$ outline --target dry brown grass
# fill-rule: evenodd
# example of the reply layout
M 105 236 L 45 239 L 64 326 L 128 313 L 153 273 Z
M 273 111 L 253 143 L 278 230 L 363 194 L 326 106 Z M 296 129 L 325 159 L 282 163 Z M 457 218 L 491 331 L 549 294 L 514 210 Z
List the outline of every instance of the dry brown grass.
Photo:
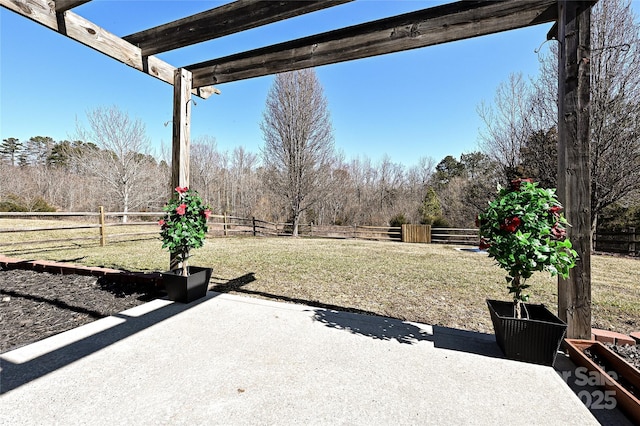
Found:
M 503 273 L 486 255 L 458 251 L 452 246 L 345 240 L 294 238 L 238 238 L 212 238 L 193 257 L 192 264 L 213 266 L 214 270 L 212 282 L 220 290 L 249 295 L 370 313 L 449 327 L 488 332 L 492 329 L 485 302 L 486 298 L 508 299 Z M 627 333 L 640 329 L 640 260 L 599 255 L 592 258 L 593 326 Z M 0 247 L 0 252 L 11 256 L 75 262 L 95 266 L 102 266 L 141 271 L 159 271 L 167 268 L 168 256 L 156 238 L 142 241 L 116 243 L 101 247 L 94 243 L 80 243 L 54 244 L 47 248 L 32 248 L 27 242 L 16 247 Z M 531 279 L 531 302 L 547 304 L 552 310 L 556 309 L 557 279 L 540 275 Z M 7 239 L 8 234 L 0 234 L 0 244 Z

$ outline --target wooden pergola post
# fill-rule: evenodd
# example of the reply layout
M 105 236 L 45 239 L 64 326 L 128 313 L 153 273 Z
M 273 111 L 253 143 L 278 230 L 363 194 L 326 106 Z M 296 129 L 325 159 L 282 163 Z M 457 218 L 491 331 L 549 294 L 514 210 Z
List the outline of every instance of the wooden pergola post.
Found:
M 568 323 L 567 338 L 591 338 L 591 197 L 589 120 L 590 90 L 590 27 L 592 2 L 561 0 L 558 4 L 558 27 L 559 55 L 558 80 L 558 195 L 565 208 L 565 214 L 571 226 L 568 230 L 568 235 L 579 257 L 576 267 L 572 269 L 568 279 L 558 281 L 558 305 L 559 317 Z
M 172 165 L 171 188 L 172 194 L 175 187 L 189 187 L 190 137 L 191 105 L 192 75 L 190 71 L 181 68 L 175 70 L 174 79 L 174 85 L 172 143 Z M 170 254 L 170 269 L 175 269 L 181 267 L 174 254 Z

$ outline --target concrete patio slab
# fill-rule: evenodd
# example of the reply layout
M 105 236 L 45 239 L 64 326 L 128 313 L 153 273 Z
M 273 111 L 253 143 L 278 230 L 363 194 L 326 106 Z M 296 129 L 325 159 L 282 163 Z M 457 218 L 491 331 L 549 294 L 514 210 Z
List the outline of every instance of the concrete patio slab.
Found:
M 312 307 L 209 292 L 207 298 L 185 305 L 157 300 L 42 341 L 0 355 L 0 424 L 12 425 L 35 424 L 329 424 L 395 425 L 402 424 L 581 425 L 600 424 L 553 368 L 504 360 L 492 336 L 385 318 L 332 311 Z

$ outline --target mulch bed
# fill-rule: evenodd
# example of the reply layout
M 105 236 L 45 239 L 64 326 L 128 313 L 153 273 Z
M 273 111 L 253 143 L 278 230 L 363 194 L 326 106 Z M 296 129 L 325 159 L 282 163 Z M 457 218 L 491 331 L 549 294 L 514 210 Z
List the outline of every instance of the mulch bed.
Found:
M 617 354 L 624 359 L 630 364 L 640 371 L 640 345 L 616 345 L 609 343 L 604 343 L 609 349 Z
M 153 283 L 146 282 L 134 283 L 117 282 L 105 277 L 100 277 L 69 274 L 54 274 L 29 270 L 11 269 L 0 269 L 0 353 L 25 345 L 133 307 L 164 295 Z

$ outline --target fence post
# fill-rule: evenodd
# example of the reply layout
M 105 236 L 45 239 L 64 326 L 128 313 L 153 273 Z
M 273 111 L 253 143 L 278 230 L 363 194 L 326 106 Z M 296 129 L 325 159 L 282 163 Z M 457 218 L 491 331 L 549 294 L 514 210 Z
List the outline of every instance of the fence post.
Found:
M 257 235 L 256 230 L 256 220 L 254 215 L 252 218 L 252 220 L 253 236 L 255 237 Z
M 227 214 L 228 213 L 224 212 L 223 217 L 223 235 L 226 236 L 227 236 Z
M 628 240 L 629 242 L 628 247 L 628 251 L 630 255 L 635 255 L 636 249 L 636 233 L 635 235 L 636 230 L 635 227 L 629 227 L 628 232 L 629 230 Z
M 100 246 L 103 247 L 106 245 L 106 236 L 105 217 L 104 206 L 99 206 L 99 211 L 100 217 L 99 215 L 100 227 Z
M 313 237 L 313 222 L 311 222 L 310 225 L 310 236 Z

